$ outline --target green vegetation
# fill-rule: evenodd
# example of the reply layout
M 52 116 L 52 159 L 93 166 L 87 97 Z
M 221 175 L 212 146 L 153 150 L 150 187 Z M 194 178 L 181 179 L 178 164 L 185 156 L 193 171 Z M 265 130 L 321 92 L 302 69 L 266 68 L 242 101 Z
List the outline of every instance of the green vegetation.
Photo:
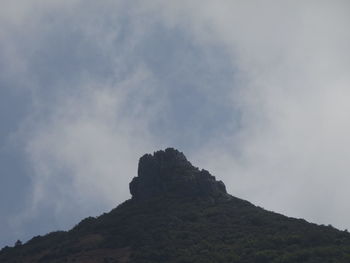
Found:
M 304 220 L 291 218 L 259 208 L 246 201 L 227 195 L 224 184 L 206 171 L 193 167 L 183 154 L 172 148 L 163 151 L 159 151 L 151 155 L 144 155 L 139 162 L 138 176 L 131 181 L 130 188 L 133 198 L 125 202 L 109 213 L 96 218 L 89 217 L 83 220 L 69 232 L 55 232 L 42 237 L 36 237 L 24 244 L 20 242 L 13 248 L 6 247 L 0 253 L 0 263 L 59 263 L 64 262 L 87 263 L 123 263 L 127 262 L 140 263 L 292 263 L 350 263 L 350 234 L 346 231 L 340 231 L 330 226 L 320 226 L 309 223 Z
M 203 263 L 224 262 L 254 262 L 258 263 L 273 262 L 285 263 L 292 262 L 343 262 L 350 263 L 350 234 L 345 231 L 339 231 L 330 226 L 320 226 L 308 223 L 304 220 L 289 218 L 263 209 L 255 206 L 246 201 L 236 198 L 227 199 L 199 198 L 195 199 L 187 198 L 166 198 L 162 197 L 143 201 L 129 200 L 110 212 L 97 218 L 86 218 L 69 232 L 57 232 L 41 237 L 36 237 L 25 244 L 14 248 L 4 248 L 0 254 L 0 262 L 23 262 L 19 259 L 50 250 L 36 262 L 61 262 L 70 255 L 103 248 L 107 249 L 131 248 L 130 262 L 146 263 L 155 262 L 173 262 L 182 263 L 199 262 Z M 80 241 L 85 237 L 96 235 L 103 237 L 95 242 L 85 243 Z

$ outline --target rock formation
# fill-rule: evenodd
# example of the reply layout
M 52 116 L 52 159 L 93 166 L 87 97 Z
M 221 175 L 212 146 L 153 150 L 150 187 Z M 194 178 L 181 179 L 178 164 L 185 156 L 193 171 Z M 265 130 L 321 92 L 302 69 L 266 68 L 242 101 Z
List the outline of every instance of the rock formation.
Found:
M 155 263 L 159 262 L 174 263 L 184 262 L 199 263 L 229 263 L 236 262 L 245 263 L 249 262 L 262 263 L 270 262 L 299 263 L 329 262 L 350 263 L 350 234 L 346 231 L 341 231 L 329 226 L 319 226 L 300 219 L 295 219 L 265 210 L 239 198 L 227 194 L 224 184 L 204 170 L 200 170 L 192 165 L 181 152 L 170 148 L 163 151 L 157 151 L 152 155 L 146 154 L 139 161 L 138 176 L 134 178 L 130 184 L 132 199 L 124 202 L 110 212 L 97 217 L 90 217 L 83 220 L 70 231 L 59 231 L 50 233 L 44 236 L 37 236 L 22 244 L 0 250 L 0 263 Z
M 169 148 L 164 151 L 156 151 L 153 155 L 147 154 L 140 158 L 138 169 L 138 176 L 133 178 L 132 182 L 130 184 L 130 189 L 133 199 L 145 199 L 160 196 L 206 197 L 217 197 L 226 196 L 226 189 L 224 183 L 221 181 L 216 181 L 215 177 L 205 170 L 200 170 L 192 165 L 186 158 L 183 153 L 171 148 Z

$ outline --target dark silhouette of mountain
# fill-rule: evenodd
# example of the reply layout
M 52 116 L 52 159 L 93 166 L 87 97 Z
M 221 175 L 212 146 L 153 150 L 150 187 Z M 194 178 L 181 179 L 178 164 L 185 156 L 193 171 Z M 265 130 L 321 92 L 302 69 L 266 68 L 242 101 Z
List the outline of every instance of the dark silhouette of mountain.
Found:
M 158 262 L 199 263 L 228 262 L 266 263 L 271 262 L 279 263 L 296 262 L 318 263 L 327 262 L 350 262 L 350 235 L 345 231 L 340 231 L 330 226 L 321 226 L 267 211 L 248 202 L 227 194 L 224 184 L 205 170 L 200 170 L 192 165 L 181 152 L 170 148 L 166 150 L 144 155 L 139 161 L 138 176 L 134 178 L 130 184 L 131 199 L 126 201 L 110 212 L 96 218 L 90 217 L 83 220 L 71 230 L 67 232 L 61 231 L 35 237 L 26 243 L 17 242 L 15 247 L 5 247 L 0 253 L 0 263 L 26 263 L 34 262 L 51 263 L 72 262 L 97 263 L 136 262 L 145 263 Z

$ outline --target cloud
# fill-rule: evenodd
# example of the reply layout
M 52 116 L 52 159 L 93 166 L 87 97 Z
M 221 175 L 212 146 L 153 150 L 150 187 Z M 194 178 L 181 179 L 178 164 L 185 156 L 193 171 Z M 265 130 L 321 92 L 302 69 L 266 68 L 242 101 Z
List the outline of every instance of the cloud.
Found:
M 152 137 L 148 133 L 147 120 L 152 117 L 153 111 L 157 110 L 157 103 L 146 105 L 142 102 L 146 100 L 153 101 L 152 97 L 157 97 L 147 83 L 151 77 L 145 70 L 141 69 L 122 82 L 112 85 L 100 83 L 93 85 L 89 83 L 83 84 L 84 89 L 78 97 L 65 97 L 65 101 L 59 103 L 60 107 L 50 119 L 48 123 L 39 124 L 33 131 L 26 149 L 35 168 L 34 175 L 35 185 L 33 201 L 34 209 L 40 206 L 41 202 L 52 203 L 58 215 L 63 213 L 70 205 L 91 212 L 91 208 L 101 205 L 101 209 L 115 205 L 116 200 L 128 199 L 128 182 L 136 173 L 136 164 L 139 156 L 145 152 L 152 150 Z
M 350 214 L 346 212 L 348 194 L 344 186 L 349 183 L 347 174 L 350 168 L 346 161 L 349 151 L 348 133 L 350 128 L 347 99 L 349 94 L 348 86 L 350 82 L 349 73 L 350 68 L 348 47 L 350 36 L 346 29 L 350 22 L 348 17 L 349 5 L 343 1 L 315 3 L 280 3 L 276 1 L 262 2 L 223 1 L 215 2 L 207 1 L 202 2 L 192 1 L 173 3 L 177 6 L 163 6 L 172 22 L 181 24 L 183 20 L 177 22 L 176 17 L 188 16 L 198 42 L 219 41 L 231 52 L 231 58 L 237 66 L 236 81 L 232 86 L 232 102 L 239 106 L 242 114 L 240 131 L 220 138 L 203 147 L 198 162 L 209 167 L 227 182 L 232 193 L 249 199 L 270 209 L 322 223 L 331 223 L 339 227 L 347 227 Z
M 140 155 L 156 149 L 148 127 L 163 102 L 161 90 L 157 88 L 153 74 L 141 61 L 132 56 L 133 46 L 142 35 L 142 30 L 134 26 L 138 22 L 126 20 L 117 13 L 122 11 L 116 2 L 108 6 L 84 2 L 84 12 L 78 14 L 76 8 L 82 8 L 82 2 L 77 1 L 72 3 L 56 1 L 49 4 L 38 1 L 29 1 L 18 10 L 18 17 L 4 17 L 0 44 L 6 48 L 1 53 L 6 61 L 3 65 L 6 72 L 0 79 L 4 89 L 18 88 L 18 94 L 25 94 L 31 102 L 26 115 L 17 120 L 19 129 L 9 137 L 11 141 L 21 146 L 27 157 L 19 161 L 17 165 L 26 166 L 27 170 L 18 181 L 30 177 L 30 183 L 25 190 L 25 201 L 18 195 L 16 204 L 25 203 L 26 207 L 20 213 L 17 209 L 3 220 L 6 227 L 16 234 L 16 238 L 27 238 L 36 234 L 69 227 L 85 216 L 98 214 L 111 208 L 129 197 L 128 184 L 132 177 L 136 175 L 137 161 Z M 16 2 L 6 7 L 10 11 L 15 11 L 20 2 Z M 96 10 L 110 13 L 107 18 L 101 16 Z M 131 30 L 126 35 L 122 32 L 127 27 Z M 6 64 L 13 65 L 6 69 Z
M 25 90 L 30 104 L 23 119 L 17 120 L 19 128 L 11 137 L 24 151 L 26 159 L 18 161 L 19 165 L 26 166 L 26 173 L 21 176 L 31 178 L 22 201 L 25 207 L 22 212 L 9 215 L 7 225 L 12 231 L 16 230 L 16 238 L 26 239 L 33 235 L 59 229 L 66 229 L 85 216 L 100 214 L 128 198 L 128 183 L 136 173 L 138 159 L 142 154 L 170 146 L 194 150 L 211 136 L 232 128 L 218 123 L 234 117 L 221 115 L 232 108 L 224 93 L 216 93 L 213 86 L 225 89 L 226 83 L 230 81 L 232 73 L 224 52 L 218 52 L 215 46 L 203 46 L 193 43 L 192 37 L 177 26 L 166 25 L 156 12 L 141 5 L 132 5 L 125 2 L 84 3 L 77 1 L 72 4 L 64 3 L 54 5 L 40 3 L 37 10 L 34 2 L 25 9 L 23 16 L 30 18 L 6 23 L 7 35 L 1 42 L 15 52 L 7 54 L 8 62 L 15 58 L 21 62 L 8 70 L 7 78 L 8 88 L 16 87 L 19 91 Z M 34 10 L 38 11 L 33 19 Z
M 19 129 L 11 139 L 21 142 L 30 166 L 31 190 L 26 203 L 28 209 L 14 217 L 13 229 L 21 228 L 27 237 L 37 232 L 38 218 L 42 217 L 47 226 L 39 231 L 70 226 L 80 218 L 107 210 L 128 197 L 127 184 L 136 173 L 137 159 L 141 154 L 169 146 L 179 147 L 198 166 L 208 169 L 225 182 L 230 192 L 267 208 L 292 216 L 305 217 L 312 221 L 346 227 L 350 214 L 346 211 L 349 144 L 348 137 L 350 126 L 347 116 L 348 110 L 349 61 L 348 5 L 345 1 L 296 3 L 245 1 L 137 1 L 133 3 L 125 1 L 66 1 L 18 0 L 10 3 L 0 11 L 2 25 L 0 30 L 1 82 L 5 88 L 25 89 L 31 100 L 25 120 L 20 120 Z M 28 224 L 33 225 L 33 233 L 24 229 Z

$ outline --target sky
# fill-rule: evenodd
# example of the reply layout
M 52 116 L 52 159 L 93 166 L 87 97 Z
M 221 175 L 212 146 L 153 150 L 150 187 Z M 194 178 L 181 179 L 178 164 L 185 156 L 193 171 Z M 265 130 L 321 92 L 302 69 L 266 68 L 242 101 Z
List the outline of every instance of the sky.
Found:
M 280 1 L 184 0 L 172 1 L 150 0 L 99 0 L 14 0 L 0 2 L 0 247 L 13 244 L 18 239 L 25 241 L 34 236 L 57 230 L 68 230 L 85 217 L 107 212 L 130 197 L 128 185 L 137 172 L 137 163 L 140 155 L 173 146 L 183 152 L 194 165 L 208 170 L 226 185 L 228 192 L 267 209 L 320 224 L 330 224 L 340 229 L 350 228 L 349 190 L 350 178 L 350 50 L 350 5 L 348 1 Z

